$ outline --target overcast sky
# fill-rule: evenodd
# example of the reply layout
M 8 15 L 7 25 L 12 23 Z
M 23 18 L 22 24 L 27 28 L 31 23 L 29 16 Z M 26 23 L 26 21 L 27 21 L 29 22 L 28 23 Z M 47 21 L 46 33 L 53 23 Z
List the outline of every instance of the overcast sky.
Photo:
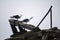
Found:
M 53 27 L 57 27 L 60 28 L 60 17 L 59 19 L 60 15 L 60 0 L 0 0 L 0 40 L 4 40 L 5 38 L 9 38 L 10 36 L 11 34 L 12 36 L 12 30 L 11 29 L 8 21 L 10 16 L 12 16 L 18 14 L 18 15 L 22 14 L 23 15 L 21 19 L 19 20 L 22 20 L 26 18 L 29 18 L 33 16 L 33 17 L 32 21 L 31 19 L 29 23 L 34 25 L 37 26 L 38 24 L 47 12 L 52 4 L 53 8 L 52 6 L 53 19 Z M 50 26 L 49 22 L 50 24 L 49 20 L 50 22 L 49 18 L 49 14 L 46 18 L 39 27 L 41 28 L 39 29 L 44 29 L 51 28 L 48 26 Z

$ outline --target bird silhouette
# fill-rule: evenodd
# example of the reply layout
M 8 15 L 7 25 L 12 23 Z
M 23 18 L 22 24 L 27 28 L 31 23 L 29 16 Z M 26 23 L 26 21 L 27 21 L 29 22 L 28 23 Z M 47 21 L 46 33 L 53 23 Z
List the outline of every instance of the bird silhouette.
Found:
M 23 22 L 27 22 L 26 23 L 30 21 L 33 17 L 29 18 L 31 19 L 24 19 Z
M 21 18 L 22 14 L 21 16 L 17 15 L 15 15 L 9 18 L 14 18 L 18 19 Z

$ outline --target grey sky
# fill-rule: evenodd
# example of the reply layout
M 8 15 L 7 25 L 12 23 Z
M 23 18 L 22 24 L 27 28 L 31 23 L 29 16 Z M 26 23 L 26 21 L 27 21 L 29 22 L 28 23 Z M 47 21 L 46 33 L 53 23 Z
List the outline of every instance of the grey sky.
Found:
M 60 15 L 60 0 L 0 0 L 0 40 L 4 40 L 4 39 L 9 37 L 12 33 L 8 20 L 10 16 L 17 14 L 20 14 L 18 15 L 22 14 L 23 15 L 21 19 L 19 20 L 22 20 L 26 18 L 29 18 L 33 16 L 33 18 L 29 23 L 34 25 L 37 26 L 37 25 L 44 16 L 52 4 L 53 8 L 52 7 L 53 16 L 53 27 L 57 27 L 60 28 L 60 17 L 59 19 Z M 40 29 L 49 28 L 50 28 L 49 25 L 50 25 L 49 22 L 49 14 L 40 26 L 39 25 Z

